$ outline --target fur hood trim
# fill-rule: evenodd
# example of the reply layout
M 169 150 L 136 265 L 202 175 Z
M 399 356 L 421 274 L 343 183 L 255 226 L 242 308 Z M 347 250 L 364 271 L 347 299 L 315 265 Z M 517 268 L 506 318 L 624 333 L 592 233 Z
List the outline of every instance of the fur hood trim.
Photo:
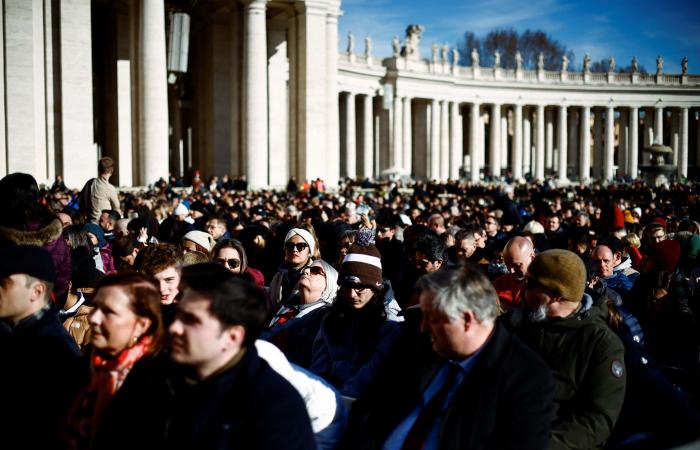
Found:
M 12 228 L 0 227 L 0 236 L 1 236 L 18 245 L 32 245 L 41 246 L 54 241 L 62 236 L 63 227 L 61 222 L 58 218 L 54 218 L 45 226 L 36 230 L 20 230 Z

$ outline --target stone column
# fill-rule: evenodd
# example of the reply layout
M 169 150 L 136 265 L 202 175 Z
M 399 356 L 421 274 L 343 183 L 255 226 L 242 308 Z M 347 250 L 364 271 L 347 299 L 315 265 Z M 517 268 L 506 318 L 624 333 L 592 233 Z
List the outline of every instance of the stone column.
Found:
M 654 139 L 652 143 L 656 143 L 663 144 L 664 141 L 663 136 L 664 114 L 664 109 L 660 106 L 655 107 L 654 134 Z
M 501 116 L 500 133 L 500 158 L 501 170 L 506 170 L 509 164 L 508 153 L 508 111 L 505 107 Z
M 248 187 L 254 189 L 264 188 L 268 183 L 268 144 L 267 140 L 268 130 L 267 64 L 266 0 L 252 0 L 245 6 L 244 27 L 244 108 L 243 112 L 244 150 L 245 172 L 248 178 Z
M 88 179 L 95 176 L 97 157 L 94 144 L 93 101 L 93 84 L 91 10 L 91 1 L 60 1 L 60 33 L 53 36 L 60 36 L 60 78 L 56 77 L 51 80 L 53 68 L 49 66 L 50 24 L 40 25 L 51 16 L 40 17 L 43 2 L 45 11 L 51 8 L 48 2 L 34 1 L 35 25 L 35 49 L 34 58 L 46 59 L 46 74 L 34 73 L 35 95 L 40 96 L 42 90 L 46 95 L 46 110 L 51 111 L 51 84 L 61 80 L 60 105 L 54 105 L 61 110 L 61 160 L 58 164 L 67 186 L 81 188 Z M 148 24 L 142 29 L 144 33 L 142 44 L 147 44 L 148 49 L 143 49 L 144 62 L 152 69 L 159 68 L 160 72 L 146 74 L 148 86 L 153 88 L 155 92 L 145 94 L 152 102 L 150 111 L 157 112 L 149 138 L 154 147 L 152 152 L 146 147 L 150 178 L 144 181 L 152 182 L 168 174 L 168 120 L 165 60 L 164 12 L 162 3 L 158 5 L 144 6 L 142 20 L 149 20 L 155 17 L 160 18 L 160 24 Z M 49 153 L 40 156 L 47 164 L 46 176 L 53 177 L 55 157 L 51 143 L 51 135 L 36 141 L 35 149 L 39 152 L 42 148 Z M 35 111 L 38 125 L 41 121 L 39 116 L 46 117 L 45 124 L 49 134 L 55 116 L 39 107 Z M 43 30 L 48 32 L 40 39 L 36 39 L 38 32 L 43 34 Z M 39 105 L 44 105 L 44 98 L 39 98 Z M 35 63 L 34 70 L 38 69 L 40 64 Z M 37 52 L 43 46 L 44 50 Z M 42 87 L 37 89 L 39 83 Z
M 629 174 L 628 159 L 628 134 L 629 130 L 628 121 L 628 109 L 622 107 L 619 112 L 619 122 L 618 153 L 618 174 L 620 173 Z
M 373 139 L 374 135 L 373 128 L 373 97 L 370 95 L 362 95 L 363 107 L 363 153 L 362 162 L 363 160 L 362 175 L 365 177 L 373 177 L 374 157 L 374 150 Z
M 523 104 L 514 104 L 514 131 L 512 157 L 512 168 L 513 178 L 516 182 L 523 179 Z
M 559 182 L 567 182 L 567 144 L 568 146 L 567 137 L 567 107 L 561 104 L 559 107 L 558 134 L 558 178 Z
M 608 106 L 606 110 L 605 143 L 604 163 L 603 170 L 603 179 L 607 182 L 611 182 L 615 175 L 614 170 L 614 107 Z
M 602 125 L 603 121 L 601 109 L 594 108 L 593 113 L 594 126 L 593 139 L 594 139 L 593 146 L 593 175 L 596 179 L 600 179 L 603 175 L 603 160 L 602 143 L 603 129 Z
M 545 152 L 545 170 L 549 170 L 553 169 L 554 149 L 554 131 L 553 110 L 550 108 L 546 108 L 544 113 L 546 128 L 546 134 L 545 141 L 546 145 Z
M 647 148 L 654 142 L 653 117 L 652 109 L 648 108 L 643 108 L 644 115 L 643 132 L 644 133 L 643 140 L 643 148 Z
M 532 123 L 531 116 L 532 112 L 530 108 L 523 107 L 523 174 L 532 173 Z
M 439 179 L 440 161 L 440 115 L 439 102 L 435 99 L 431 101 L 430 116 L 430 155 L 429 159 L 430 163 L 429 172 L 429 178 L 435 180 Z
M 142 185 L 148 184 L 168 175 L 168 162 L 169 158 L 168 145 L 168 112 L 166 55 L 164 2 L 155 1 L 138 1 L 133 3 L 133 14 L 136 37 L 134 45 L 136 63 L 132 66 L 135 70 L 135 75 L 137 98 L 136 107 L 138 111 L 134 119 L 138 121 L 138 148 L 139 158 L 138 183 Z
M 671 108 L 671 116 L 670 139 L 670 145 L 673 151 L 672 156 L 672 164 L 678 166 L 679 146 L 679 122 L 680 110 L 677 108 Z
M 440 103 L 440 110 L 441 114 L 440 121 L 440 180 L 448 180 L 450 173 L 450 141 L 449 128 L 450 124 L 449 119 L 449 102 L 443 99 Z
M 462 150 L 463 146 L 462 139 L 462 122 L 460 117 L 459 104 L 458 102 L 450 102 L 450 167 L 449 178 L 453 180 L 459 180 L 459 170 L 462 163 Z
M 537 106 L 537 125 L 536 144 L 535 169 L 534 178 L 538 180 L 544 180 L 545 166 L 545 106 L 541 104 Z
M 586 105 L 581 107 L 580 133 L 579 166 L 579 180 L 586 183 L 590 181 L 591 156 L 590 127 L 590 107 Z
M 478 183 L 480 180 L 480 163 L 484 156 L 480 154 L 481 144 L 480 146 L 481 136 L 480 104 L 477 102 L 473 102 L 471 106 L 470 115 L 470 147 L 471 183 Z
M 629 110 L 629 135 L 628 144 L 629 148 L 628 157 L 628 171 L 630 176 L 634 179 L 638 176 L 638 128 L 639 120 L 637 107 L 631 107 Z
M 572 174 L 577 174 L 578 152 L 578 132 L 577 119 L 579 116 L 579 112 L 577 108 L 569 109 L 568 120 L 568 150 L 567 155 L 568 165 L 572 170 Z
M 501 165 L 500 161 L 501 157 L 500 134 L 500 122 L 501 104 L 494 103 L 491 107 L 491 116 L 489 121 L 490 125 L 490 161 L 489 163 L 491 175 L 495 177 L 500 177 L 500 171 Z
M 407 97 L 403 97 L 403 149 L 402 166 L 405 172 L 409 175 L 413 175 L 412 164 L 412 121 L 411 98 Z
M 403 133 L 402 129 L 403 121 L 403 105 L 402 98 L 397 95 L 395 90 L 395 95 L 393 99 L 393 121 L 392 126 L 393 130 L 392 137 L 392 143 L 393 147 L 392 156 L 390 167 L 396 170 L 400 170 L 403 166 L 402 160 L 403 154 Z
M 345 176 L 355 180 L 356 176 L 356 121 L 355 98 L 355 94 L 348 92 L 346 96 L 345 107 L 345 117 L 346 121 L 345 128 L 345 148 L 346 152 L 345 157 Z
M 677 169 L 679 178 L 687 178 L 688 174 L 688 142 L 689 138 L 688 133 L 688 107 L 680 107 L 680 147 L 678 164 Z
M 327 166 L 325 173 L 320 173 L 328 186 L 336 186 L 340 172 L 339 114 L 337 78 L 338 70 L 338 17 L 340 13 L 337 5 L 331 5 L 326 15 L 325 28 L 326 38 L 325 42 L 326 80 L 326 111 L 327 117 L 325 130 L 327 146 L 324 150 Z M 353 160 L 352 167 L 356 168 L 356 160 Z M 356 176 L 356 170 L 353 170 L 353 177 Z M 353 112 L 355 98 L 353 94 Z M 348 177 L 350 175 L 348 165 Z M 353 116 L 353 124 L 355 119 Z

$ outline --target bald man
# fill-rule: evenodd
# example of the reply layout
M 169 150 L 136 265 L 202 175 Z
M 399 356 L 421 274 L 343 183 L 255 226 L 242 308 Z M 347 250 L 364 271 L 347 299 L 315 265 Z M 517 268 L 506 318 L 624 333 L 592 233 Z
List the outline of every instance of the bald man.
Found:
M 623 297 L 629 293 L 634 283 L 621 271 L 614 271 L 615 263 L 614 255 L 611 249 L 605 245 L 597 245 L 591 255 L 591 262 L 594 266 L 595 274 L 599 279 L 603 279 L 607 287 L 615 291 Z M 594 283 L 594 290 L 597 283 Z
M 532 242 L 527 238 L 518 236 L 511 239 L 506 245 L 503 251 L 503 255 L 504 261 L 510 272 L 495 279 L 493 283 L 498 295 L 501 307 L 505 309 L 511 309 L 520 308 L 523 304 L 522 300 L 525 275 L 530 264 L 535 257 L 535 252 Z

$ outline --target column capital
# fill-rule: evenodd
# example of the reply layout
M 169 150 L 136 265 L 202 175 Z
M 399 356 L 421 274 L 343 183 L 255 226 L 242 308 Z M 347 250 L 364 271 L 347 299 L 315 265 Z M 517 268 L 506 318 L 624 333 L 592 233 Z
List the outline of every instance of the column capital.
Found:
M 268 0 L 244 0 L 244 10 L 248 11 L 257 10 L 261 10 L 265 11 Z

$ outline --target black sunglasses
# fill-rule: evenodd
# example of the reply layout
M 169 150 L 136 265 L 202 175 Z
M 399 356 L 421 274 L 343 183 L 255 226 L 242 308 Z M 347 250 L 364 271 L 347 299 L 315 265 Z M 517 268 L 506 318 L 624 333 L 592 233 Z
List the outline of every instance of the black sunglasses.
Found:
M 232 259 L 218 258 L 215 260 L 219 263 L 232 269 L 236 269 L 237 268 L 241 265 L 241 261 L 238 259 Z
M 318 275 L 325 276 L 325 272 L 321 266 L 313 266 L 309 267 L 309 273 L 313 275 Z
M 288 242 L 284 244 L 286 250 L 288 251 L 292 251 L 295 249 L 299 252 L 303 251 L 304 250 L 308 247 L 308 243 L 302 242 L 296 243 Z

